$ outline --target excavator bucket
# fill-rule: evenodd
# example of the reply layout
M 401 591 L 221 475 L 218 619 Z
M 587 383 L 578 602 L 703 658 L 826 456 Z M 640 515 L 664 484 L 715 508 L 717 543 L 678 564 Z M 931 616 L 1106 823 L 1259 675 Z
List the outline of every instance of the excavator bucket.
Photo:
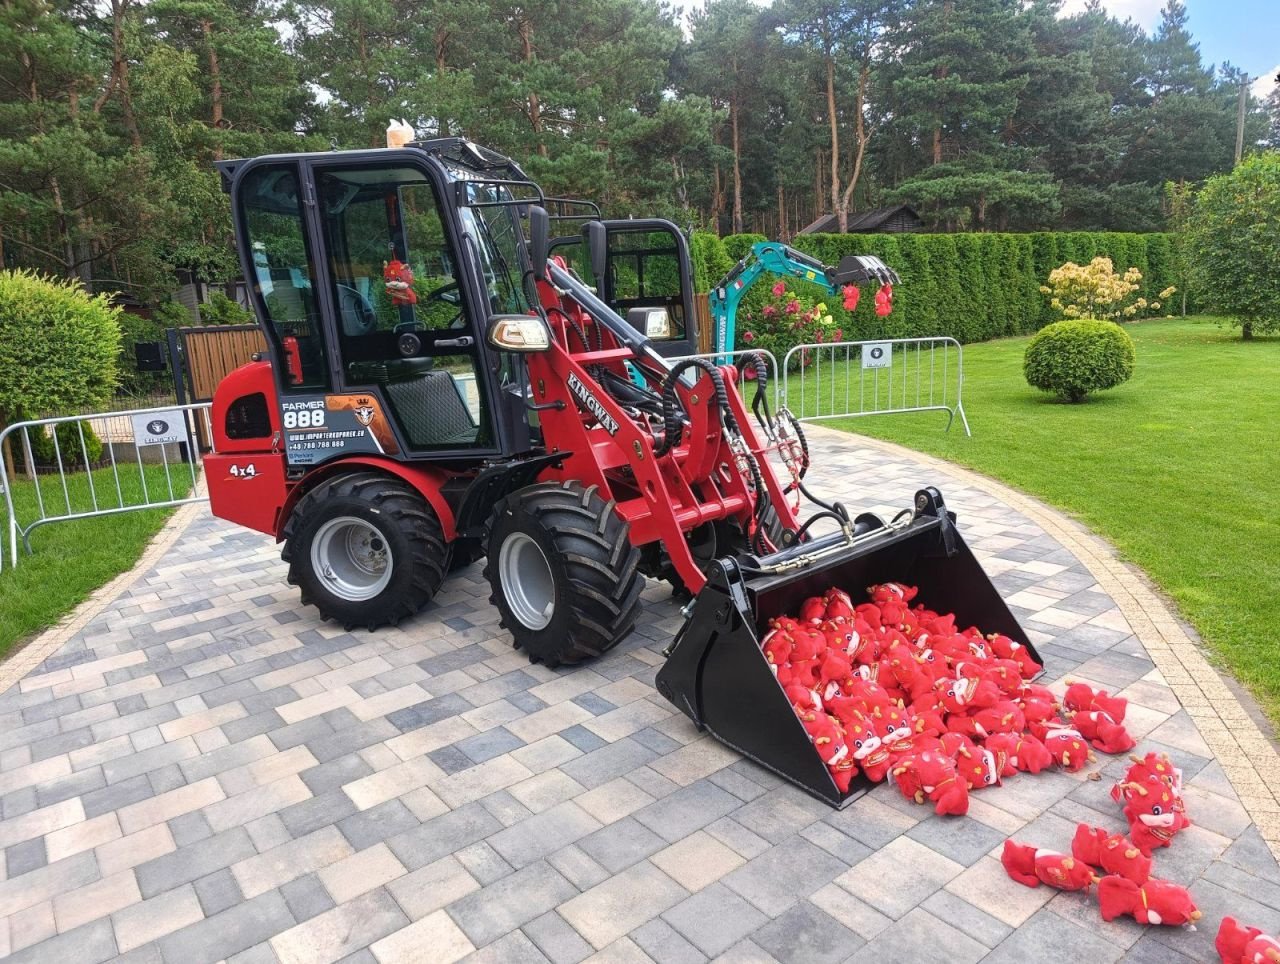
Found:
M 954 613 L 958 627 L 978 626 L 984 633 L 1001 633 L 1026 646 L 1039 663 L 1039 655 L 957 530 L 936 488 L 917 492 L 914 513 L 902 523 L 886 525 L 872 515 L 859 516 L 852 543 L 842 534 L 813 541 L 762 559 L 719 559 L 711 566 L 708 583 L 693 601 L 689 617 L 677 636 L 655 681 L 660 693 L 715 738 L 837 809 L 860 797 L 873 785 L 860 775 L 845 793 L 839 792 L 762 653 L 761 642 L 771 618 L 797 613 L 803 601 L 835 586 L 861 601 L 868 586 L 891 581 L 919 588 L 916 601 L 940 613 Z

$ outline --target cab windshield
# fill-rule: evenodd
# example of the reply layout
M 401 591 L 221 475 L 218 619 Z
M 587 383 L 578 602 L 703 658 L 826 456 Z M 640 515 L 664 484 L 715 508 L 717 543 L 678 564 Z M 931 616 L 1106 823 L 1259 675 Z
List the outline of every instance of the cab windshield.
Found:
M 528 313 L 530 305 L 524 284 L 525 273 L 521 250 L 523 242 L 518 226 L 515 200 L 506 186 L 482 183 L 469 184 L 468 195 L 472 205 L 461 209 L 460 215 L 465 231 L 476 242 L 479 263 L 490 300 L 489 308 L 494 313 Z

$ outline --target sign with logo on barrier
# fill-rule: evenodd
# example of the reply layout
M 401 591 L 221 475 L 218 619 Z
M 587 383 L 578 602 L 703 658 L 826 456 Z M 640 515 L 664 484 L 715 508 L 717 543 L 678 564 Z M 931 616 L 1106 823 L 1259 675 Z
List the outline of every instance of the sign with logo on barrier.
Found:
M 862 345 L 861 358 L 862 368 L 866 369 L 873 368 L 889 368 L 892 363 L 892 342 L 869 342 Z
M 139 446 L 144 446 L 177 443 L 187 440 L 184 412 L 176 409 L 132 415 L 131 419 L 135 443 Z

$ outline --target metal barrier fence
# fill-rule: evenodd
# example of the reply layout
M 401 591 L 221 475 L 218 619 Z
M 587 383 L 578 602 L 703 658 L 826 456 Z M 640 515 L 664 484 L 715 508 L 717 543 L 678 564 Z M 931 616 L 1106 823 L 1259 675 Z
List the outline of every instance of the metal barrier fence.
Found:
M 8 524 L 0 533 L 0 570 L 4 564 L 6 532 L 10 565 L 17 566 L 19 541 L 31 553 L 31 533 L 40 526 L 58 522 L 206 501 L 195 494 L 200 448 L 197 438 L 210 438 L 209 402 L 26 421 L 7 426 L 0 434 L 0 491 L 3 495 Z M 11 455 L 15 470 L 11 479 L 5 450 Z
M 950 336 L 872 341 L 807 344 L 793 347 L 783 359 L 781 399 L 801 421 L 925 411 L 940 411 L 948 413 L 947 431 L 958 415 L 967 436 L 972 435 L 962 403 L 963 375 L 962 346 Z

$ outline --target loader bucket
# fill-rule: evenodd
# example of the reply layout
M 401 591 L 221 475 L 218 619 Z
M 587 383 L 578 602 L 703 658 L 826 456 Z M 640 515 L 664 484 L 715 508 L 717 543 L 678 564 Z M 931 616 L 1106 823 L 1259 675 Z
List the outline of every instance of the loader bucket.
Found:
M 669 657 L 655 677 L 659 692 L 713 737 L 837 809 L 855 800 L 873 786 L 861 773 L 844 795 L 837 789 L 764 657 L 760 644 L 771 618 L 796 613 L 805 599 L 836 585 L 860 602 L 871 585 L 893 580 L 920 588 L 915 601 L 941 613 L 954 612 L 958 627 L 978 626 L 984 633 L 1000 632 L 1027 646 L 1038 663 L 1040 657 L 952 523 L 937 489 L 925 489 L 917 494 L 916 511 L 909 524 L 899 528 L 858 519 L 865 531 L 842 550 L 817 555 L 806 564 L 782 571 L 771 571 L 799 554 L 793 549 L 759 560 L 719 559 L 710 569 L 708 582 L 693 602 L 690 615 L 668 651 Z M 815 541 L 799 548 L 811 553 Z

